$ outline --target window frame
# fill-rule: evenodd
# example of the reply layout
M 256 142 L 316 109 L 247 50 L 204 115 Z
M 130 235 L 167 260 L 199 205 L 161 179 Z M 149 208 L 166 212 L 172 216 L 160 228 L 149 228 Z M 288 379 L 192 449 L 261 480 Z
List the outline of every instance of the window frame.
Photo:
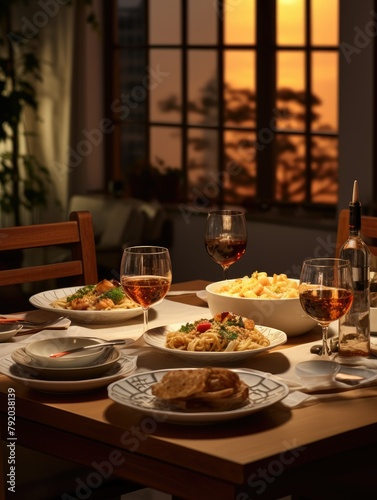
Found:
M 311 25 L 309 8 L 311 0 L 305 0 L 306 11 L 305 26 L 306 40 L 303 46 L 285 46 L 276 44 L 276 1 L 256 0 L 256 25 L 267 27 L 264 19 L 270 19 L 269 29 L 256 30 L 256 77 L 257 115 L 255 128 L 243 127 L 238 130 L 254 132 L 258 138 L 258 132 L 271 127 L 271 110 L 275 108 L 276 88 L 276 57 L 279 50 L 292 51 L 299 50 L 305 52 L 305 89 L 308 97 L 311 92 L 311 54 L 315 51 L 334 51 L 334 46 L 310 46 Z M 187 194 L 187 144 L 188 130 L 196 128 L 204 129 L 209 128 L 218 130 L 218 145 L 219 165 L 225 167 L 225 162 L 220 160 L 226 158 L 224 146 L 224 132 L 229 129 L 233 130 L 238 128 L 224 126 L 224 100 L 219 98 L 219 123 L 217 127 L 210 127 L 186 123 L 188 98 L 187 77 L 187 54 L 190 49 L 217 49 L 219 93 L 223 98 L 224 68 L 224 50 L 239 49 L 251 50 L 253 45 L 225 45 L 223 37 L 223 9 L 221 0 L 217 17 L 218 29 L 217 45 L 196 46 L 187 44 L 187 28 L 186 24 L 188 4 L 188 0 L 182 0 L 181 29 L 182 37 L 181 44 L 176 46 L 168 45 L 167 48 L 182 48 L 182 58 L 181 74 L 182 80 L 182 123 L 178 125 L 158 122 L 150 122 L 148 115 L 146 122 L 146 157 L 149 158 L 150 147 L 148 130 L 152 126 L 173 126 L 182 130 L 182 144 L 181 157 L 183 177 L 183 192 Z M 305 136 L 306 180 L 305 200 L 301 203 L 284 203 L 274 200 L 275 168 L 275 147 L 256 148 L 257 174 L 257 197 L 247 207 L 262 212 L 274 206 L 295 210 L 299 207 L 315 213 L 319 212 L 333 216 L 338 204 L 311 203 L 311 141 L 314 136 L 339 137 L 339 127 L 336 133 L 329 132 L 311 131 L 310 112 L 310 100 L 306 99 L 305 127 L 303 131 L 294 131 L 295 136 Z M 117 2 L 111 2 L 111 8 L 104 9 L 105 15 L 105 76 L 105 109 L 110 109 L 114 96 L 120 95 L 119 64 L 116 55 L 120 48 L 118 40 L 112 40 L 108 33 L 117 33 Z M 106 162 L 106 182 L 122 181 L 123 177 L 120 159 L 121 155 L 121 122 L 114 120 L 116 125 L 113 134 L 107 138 L 105 150 Z M 220 207 L 224 206 L 223 190 L 220 184 L 219 195 L 213 204 Z M 274 129 L 276 133 L 293 135 L 292 130 Z M 151 46 L 145 41 L 145 48 L 162 48 L 166 46 Z M 146 4 L 145 15 L 147 19 L 149 0 L 145 0 Z M 186 197 L 176 201 L 191 202 Z M 269 85 L 266 93 L 266 81 Z M 148 101 L 145 108 L 148 110 Z

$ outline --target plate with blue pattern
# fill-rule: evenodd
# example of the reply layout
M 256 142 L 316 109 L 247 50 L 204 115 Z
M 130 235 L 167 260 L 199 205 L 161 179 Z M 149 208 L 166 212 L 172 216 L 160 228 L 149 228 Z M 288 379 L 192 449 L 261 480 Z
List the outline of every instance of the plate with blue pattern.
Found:
M 181 368 L 176 369 L 165 369 L 136 373 L 112 383 L 108 386 L 108 395 L 113 401 L 126 407 L 138 410 L 144 414 L 155 417 L 157 422 L 166 422 L 184 424 L 203 424 L 240 418 L 268 407 L 280 401 L 288 395 L 289 389 L 287 385 L 272 375 L 264 372 L 250 369 L 232 369 L 249 388 L 248 398 L 241 407 L 225 411 L 200 411 L 190 412 L 183 410 L 161 408 L 157 399 L 152 393 L 152 386 L 161 380 L 165 374 L 174 370 L 185 370 Z M 191 370 L 200 368 L 190 368 Z

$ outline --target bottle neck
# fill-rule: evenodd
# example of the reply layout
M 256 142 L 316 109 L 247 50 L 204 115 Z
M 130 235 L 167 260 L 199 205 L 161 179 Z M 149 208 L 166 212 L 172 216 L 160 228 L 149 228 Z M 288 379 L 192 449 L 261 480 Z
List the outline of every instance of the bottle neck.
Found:
M 349 206 L 349 232 L 350 236 L 360 236 L 361 226 L 361 204 L 359 203 L 350 203 Z

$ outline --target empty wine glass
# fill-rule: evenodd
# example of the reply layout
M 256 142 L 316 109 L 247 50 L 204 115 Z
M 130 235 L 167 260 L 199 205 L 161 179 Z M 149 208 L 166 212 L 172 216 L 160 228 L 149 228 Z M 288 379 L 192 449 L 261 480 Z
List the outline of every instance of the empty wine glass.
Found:
M 331 322 L 337 320 L 348 312 L 351 306 L 353 299 L 352 273 L 350 264 L 348 260 L 329 258 L 318 258 L 304 261 L 301 271 L 299 289 L 299 296 L 301 305 L 305 312 L 320 324 L 322 328 L 322 347 L 321 356 L 328 359 L 331 352 L 328 345 L 328 327 Z
M 123 289 L 128 298 L 137 304 L 142 307 L 144 319 L 144 333 L 148 328 L 148 312 L 150 307 L 162 301 L 166 295 L 170 287 L 172 279 L 171 262 L 169 252 L 167 248 L 156 246 L 134 246 L 125 248 L 122 256 L 120 273 L 121 283 Z
M 223 269 L 224 279 L 228 279 L 228 270 L 231 265 L 240 259 L 245 252 L 247 243 L 247 231 L 245 213 L 241 211 L 228 210 L 209 211 L 207 218 L 205 232 L 205 245 L 207 252 L 215 262 L 221 265 Z

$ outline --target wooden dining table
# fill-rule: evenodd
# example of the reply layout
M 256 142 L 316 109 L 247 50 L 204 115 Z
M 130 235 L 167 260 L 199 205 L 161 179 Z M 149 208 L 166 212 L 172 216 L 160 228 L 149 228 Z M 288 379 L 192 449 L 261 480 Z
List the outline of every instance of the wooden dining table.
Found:
M 354 389 L 345 392 L 302 407 L 290 408 L 279 402 L 239 419 L 200 425 L 177 424 L 157 420 L 137 410 L 127 408 L 109 398 L 106 388 L 76 394 L 51 394 L 35 391 L 0 374 L 1 440 L 9 444 L 9 400 L 14 401 L 17 444 L 44 453 L 90 467 L 96 464 L 95 471 L 111 469 L 113 476 L 124 480 L 167 493 L 176 498 L 191 500 L 245 500 L 257 498 L 278 499 L 288 495 L 317 499 L 374 498 L 376 491 L 374 476 L 377 464 L 377 386 Z M 286 349 L 320 340 L 320 329 L 314 329 L 309 333 L 289 338 L 287 343 L 274 349 L 283 356 Z M 169 297 L 164 300 L 203 308 L 203 317 L 208 316 L 207 304 L 193 294 Z M 171 286 L 171 290 L 201 290 L 207 282 L 196 280 Z M 9 471 L 8 457 L 4 457 L 3 474 Z M 3 479 L 3 494 L 5 499 L 6 485 Z M 153 347 L 149 356 L 153 357 Z

